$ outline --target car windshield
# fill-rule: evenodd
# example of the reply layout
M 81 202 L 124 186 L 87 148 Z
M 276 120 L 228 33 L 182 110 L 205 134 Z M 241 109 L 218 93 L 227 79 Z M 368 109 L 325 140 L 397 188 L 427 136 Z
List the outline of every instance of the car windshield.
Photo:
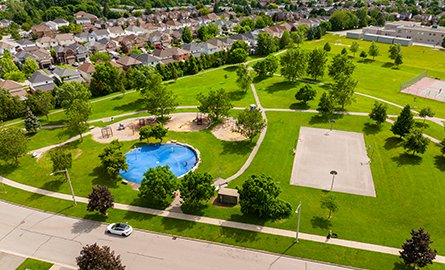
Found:
M 120 229 L 121 230 L 125 229 L 129 227 L 128 224 L 121 223 L 117 223 L 115 226 L 112 226 L 116 229 Z

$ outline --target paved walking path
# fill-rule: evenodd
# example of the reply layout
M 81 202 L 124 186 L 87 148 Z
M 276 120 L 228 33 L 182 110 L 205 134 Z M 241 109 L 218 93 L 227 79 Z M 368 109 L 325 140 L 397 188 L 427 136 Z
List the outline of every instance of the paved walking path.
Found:
M 115 203 L 114 208 L 117 209 L 170 218 L 213 225 L 244 230 L 261 233 L 277 235 L 287 237 L 295 237 L 295 231 L 286 230 L 252 224 L 243 223 L 213 218 L 185 214 L 177 212 L 153 209 L 117 203 Z M 299 233 L 299 239 L 310 241 L 335 245 L 345 247 L 358 249 L 394 255 L 399 255 L 400 249 L 397 248 L 384 246 L 349 240 L 337 239 L 332 238 L 327 241 L 326 237 L 318 235 L 303 233 Z M 50 191 L 26 185 L 4 178 L 2 178 L 2 183 L 9 186 L 30 192 L 55 198 L 71 201 L 72 197 L 71 195 Z M 76 201 L 88 204 L 88 199 L 83 197 L 76 196 Z M 445 263 L 445 256 L 437 256 L 435 261 L 439 263 Z

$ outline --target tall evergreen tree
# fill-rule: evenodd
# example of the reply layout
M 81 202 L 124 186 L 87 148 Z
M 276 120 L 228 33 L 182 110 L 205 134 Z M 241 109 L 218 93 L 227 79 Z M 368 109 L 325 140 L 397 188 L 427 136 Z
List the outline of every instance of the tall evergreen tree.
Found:
M 409 105 L 406 105 L 403 109 L 391 128 L 391 130 L 395 135 L 399 135 L 400 137 L 404 137 L 405 135 L 409 133 L 414 124 L 414 119 Z
M 40 123 L 36 116 L 32 113 L 32 112 L 28 107 L 26 114 L 24 122 L 25 124 L 25 128 L 28 133 L 36 133 L 39 127 L 40 127 Z

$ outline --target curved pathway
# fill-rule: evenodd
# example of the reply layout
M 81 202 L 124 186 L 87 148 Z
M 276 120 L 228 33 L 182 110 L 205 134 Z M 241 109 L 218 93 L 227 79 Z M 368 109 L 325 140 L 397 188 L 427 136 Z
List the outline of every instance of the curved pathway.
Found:
M 250 231 L 294 238 L 295 236 L 295 231 L 292 231 L 257 225 L 206 217 L 186 214 L 171 211 L 159 210 L 142 207 L 123 204 L 115 203 L 113 208 L 122 210 L 176 219 L 213 225 Z M 358 249 L 375 252 L 383 253 L 398 256 L 400 249 L 392 247 L 378 245 L 355 241 L 333 238 L 327 241 L 325 236 L 303 233 L 299 232 L 299 239 L 321 243 L 325 243 L 345 247 Z M 71 201 L 72 197 L 71 195 L 45 190 L 22 184 L 2 177 L 2 183 L 9 186 L 30 192 L 59 199 Z M 436 262 L 445 264 L 445 256 L 437 255 L 435 261 Z M 82 203 L 88 204 L 88 199 L 83 197 L 76 196 L 76 201 Z

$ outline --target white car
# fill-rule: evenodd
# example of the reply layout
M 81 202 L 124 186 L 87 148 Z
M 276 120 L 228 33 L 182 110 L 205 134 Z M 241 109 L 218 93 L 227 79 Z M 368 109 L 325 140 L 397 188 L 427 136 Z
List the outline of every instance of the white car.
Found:
M 113 223 L 109 225 L 108 224 L 106 232 L 112 234 L 124 236 L 128 236 L 133 232 L 133 228 L 129 225 L 126 223 Z

